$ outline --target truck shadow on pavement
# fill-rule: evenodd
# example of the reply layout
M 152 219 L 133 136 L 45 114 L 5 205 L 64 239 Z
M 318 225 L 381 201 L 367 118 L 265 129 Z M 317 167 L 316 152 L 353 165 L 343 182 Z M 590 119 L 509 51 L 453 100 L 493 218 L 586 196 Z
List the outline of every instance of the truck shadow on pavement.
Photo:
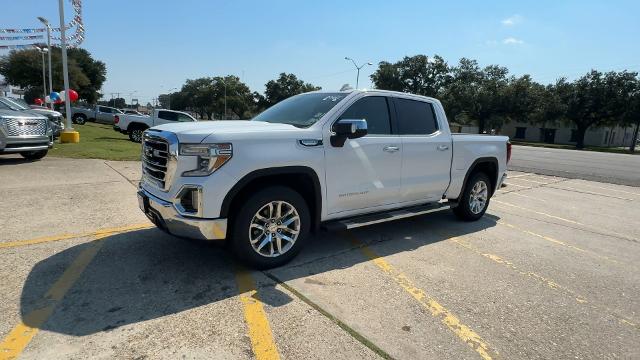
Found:
M 84 336 L 170 315 L 235 297 L 238 293 L 236 282 L 235 262 L 223 247 L 175 238 L 156 229 L 147 229 L 115 235 L 73 246 L 39 262 L 33 268 L 24 284 L 21 300 L 21 314 L 24 324 L 51 331 L 76 336 Z M 276 288 L 274 279 L 284 282 L 330 271 L 347 268 L 370 260 L 359 251 L 362 246 L 369 246 L 379 257 L 410 251 L 458 236 L 474 233 L 495 226 L 497 218 L 489 215 L 477 222 L 467 223 L 458 221 L 449 211 L 372 226 L 345 233 L 321 233 L 309 241 L 301 254 L 288 265 L 262 273 L 254 272 L 260 300 L 275 307 L 290 303 L 292 297 Z M 56 281 L 82 251 L 95 244 L 94 241 L 103 242 L 100 250 L 57 306 L 54 312 L 44 324 L 32 323 L 30 314 L 52 302 L 46 296 Z

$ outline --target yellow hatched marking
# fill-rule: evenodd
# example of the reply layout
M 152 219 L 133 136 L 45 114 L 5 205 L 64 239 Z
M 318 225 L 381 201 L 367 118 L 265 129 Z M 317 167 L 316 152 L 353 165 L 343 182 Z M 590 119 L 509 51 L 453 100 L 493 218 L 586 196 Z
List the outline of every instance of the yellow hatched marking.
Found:
M 245 319 L 254 354 L 258 360 L 275 360 L 280 358 L 266 314 L 262 303 L 259 299 L 255 283 L 249 271 L 243 268 L 236 269 L 236 280 L 240 295 L 240 301 L 242 302 Z
M 32 311 L 24 316 L 23 320 L 16 326 L 11 331 L 0 344 L 0 360 L 16 359 L 24 350 L 38 332 L 41 327 L 48 319 L 55 309 L 57 305 L 82 274 L 104 244 L 102 240 L 95 240 L 87 246 L 65 271 L 62 275 L 51 287 L 45 295 L 43 301 L 49 303 L 41 308 Z M 105 234 L 96 237 L 99 238 L 109 235 Z
M 380 269 L 397 283 L 421 305 L 429 311 L 433 317 L 437 318 L 453 332 L 458 337 L 477 352 L 484 359 L 491 359 L 497 356 L 497 352 L 491 348 L 480 336 L 470 328 L 462 323 L 458 318 L 429 295 L 423 290 L 414 285 L 413 283 L 404 273 L 393 266 L 356 238 L 353 234 L 347 233 L 353 244 L 359 246 L 362 252 Z
M 584 304 L 588 303 L 594 308 L 602 311 L 603 309 L 613 317 L 617 319 L 619 323 L 632 327 L 636 330 L 640 330 L 640 325 L 625 317 L 619 314 L 615 311 L 605 306 L 601 307 L 593 304 L 587 300 L 585 296 L 581 295 L 549 278 L 531 271 L 522 270 L 513 263 L 497 255 L 484 252 L 463 239 L 455 236 L 450 238 L 453 242 L 479 255 L 489 259 L 494 262 L 502 265 L 522 275 L 535 280 L 545 285 L 550 288 L 567 294 L 576 300 L 577 303 Z
M 53 236 L 43 237 L 32 239 L 0 243 L 0 249 L 5 248 L 19 247 L 24 246 L 37 244 L 78 238 L 83 237 L 109 235 L 116 233 L 150 228 L 154 227 L 148 223 L 138 224 L 127 226 L 101 229 L 96 231 L 84 233 L 70 234 L 62 234 Z
M 548 217 L 563 221 L 574 224 L 581 225 L 585 225 L 579 222 L 567 219 L 553 215 L 526 208 L 516 205 L 501 201 L 500 200 L 492 199 L 492 202 L 507 206 L 516 208 L 525 211 L 531 212 Z

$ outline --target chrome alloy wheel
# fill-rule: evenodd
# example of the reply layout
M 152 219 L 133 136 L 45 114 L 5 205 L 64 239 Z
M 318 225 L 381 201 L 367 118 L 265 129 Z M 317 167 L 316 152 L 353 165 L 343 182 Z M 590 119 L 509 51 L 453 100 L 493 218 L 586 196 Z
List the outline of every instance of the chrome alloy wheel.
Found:
M 251 221 L 249 232 L 249 239 L 254 251 L 263 256 L 268 257 L 276 257 L 285 253 L 291 249 L 297 239 L 301 228 L 300 217 L 296 209 L 290 204 L 284 201 L 271 201 L 258 210 Z
M 482 212 L 486 205 L 488 197 L 488 186 L 484 181 L 480 180 L 474 184 L 469 197 L 469 207 L 472 213 L 477 215 Z
M 138 142 L 138 143 L 142 142 L 143 132 L 143 130 L 139 129 L 136 129 L 132 130 L 132 138 L 134 142 Z

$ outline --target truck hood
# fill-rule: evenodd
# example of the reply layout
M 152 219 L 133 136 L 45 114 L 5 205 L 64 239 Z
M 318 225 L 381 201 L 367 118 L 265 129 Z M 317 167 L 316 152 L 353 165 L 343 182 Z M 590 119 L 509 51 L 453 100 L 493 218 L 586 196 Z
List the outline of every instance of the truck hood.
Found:
M 257 134 L 271 135 L 284 134 L 292 135 L 291 133 L 305 131 L 292 125 L 258 121 L 238 120 L 217 120 L 215 121 L 209 121 L 187 122 L 171 124 L 163 124 L 152 128 L 174 133 L 177 135 L 180 142 L 191 143 L 198 143 L 204 141 L 207 137 L 212 136 L 217 139 L 230 140 Z

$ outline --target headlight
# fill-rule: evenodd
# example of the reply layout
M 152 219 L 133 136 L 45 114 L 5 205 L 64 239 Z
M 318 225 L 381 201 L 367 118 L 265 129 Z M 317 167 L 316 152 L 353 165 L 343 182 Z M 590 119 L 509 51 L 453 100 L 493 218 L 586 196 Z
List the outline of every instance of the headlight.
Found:
M 217 144 L 180 144 L 179 149 L 179 155 L 184 156 L 197 156 L 197 166 L 195 169 L 183 172 L 182 176 L 207 176 L 209 175 L 222 166 L 232 157 L 232 144 L 228 143 L 221 143 Z

